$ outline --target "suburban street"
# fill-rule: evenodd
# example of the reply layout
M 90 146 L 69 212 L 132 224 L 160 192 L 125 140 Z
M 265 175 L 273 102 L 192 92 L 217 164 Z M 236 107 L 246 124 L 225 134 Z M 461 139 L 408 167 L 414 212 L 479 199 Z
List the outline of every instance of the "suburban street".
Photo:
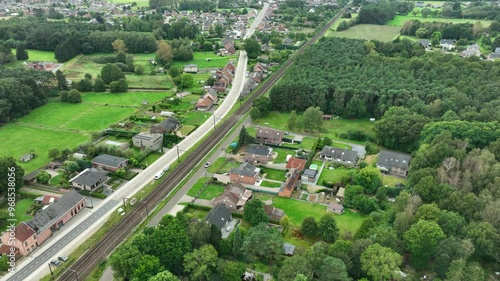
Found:
M 81 213 L 73 219 L 71 225 L 67 225 L 58 232 L 58 238 L 44 244 L 33 253 L 32 258 L 25 258 L 17 264 L 15 273 L 6 275 L 1 280 L 37 280 L 41 277 L 49 274 L 49 269 L 47 265 L 50 261 L 60 255 L 68 255 L 89 237 L 93 235 L 107 220 L 112 213 L 121 206 L 122 199 L 131 197 L 149 183 L 159 171 L 175 162 L 177 158 L 177 147 L 179 150 L 179 154 L 182 155 L 206 135 L 224 118 L 239 99 L 239 95 L 243 88 L 245 81 L 245 74 L 247 66 L 247 57 L 246 52 L 240 51 L 235 77 L 233 84 L 229 93 L 221 105 L 217 108 L 212 117 L 200 126 L 173 149 L 169 150 L 164 155 L 127 183 L 103 201 L 101 205 L 89 212 Z M 259 22 L 263 17 L 269 5 L 265 3 L 264 7 L 260 12 L 256 19 L 248 30 L 245 38 L 251 36 Z M 183 196 L 187 190 L 182 189 L 177 195 Z

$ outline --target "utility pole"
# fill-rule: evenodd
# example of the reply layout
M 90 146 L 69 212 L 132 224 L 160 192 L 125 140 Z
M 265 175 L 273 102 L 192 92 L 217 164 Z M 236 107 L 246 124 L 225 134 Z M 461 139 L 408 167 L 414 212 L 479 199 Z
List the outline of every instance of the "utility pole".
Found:
M 89 194 L 91 206 L 90 208 L 93 208 L 92 193 L 92 192 L 91 190 Z
M 177 160 L 179 163 L 180 159 L 179 146 L 177 143 L 176 147 L 177 151 Z
M 51 276 L 54 276 L 53 272 L 51 268 L 51 263 L 49 262 L 48 264 Z

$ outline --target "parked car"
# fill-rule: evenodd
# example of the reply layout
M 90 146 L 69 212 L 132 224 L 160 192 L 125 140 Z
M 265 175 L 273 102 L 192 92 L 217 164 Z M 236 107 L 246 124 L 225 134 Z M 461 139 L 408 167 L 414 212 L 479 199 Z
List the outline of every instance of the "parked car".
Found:
M 61 266 L 62 265 L 61 261 L 57 260 L 56 261 L 55 259 L 51 261 L 51 265 L 52 264 L 56 266 Z
M 66 262 L 68 259 L 68 257 L 63 255 L 61 256 L 59 256 L 58 259 L 63 262 Z
M 207 168 L 212 164 L 210 162 L 206 162 L 204 165 L 205 168 Z

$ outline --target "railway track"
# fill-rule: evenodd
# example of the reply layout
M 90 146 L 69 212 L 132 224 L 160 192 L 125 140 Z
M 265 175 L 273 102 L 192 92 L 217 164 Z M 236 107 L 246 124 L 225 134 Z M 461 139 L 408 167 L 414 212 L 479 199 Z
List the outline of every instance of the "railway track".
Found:
M 127 238 L 127 237 L 144 218 L 147 206 L 155 206 L 163 200 L 175 187 L 184 177 L 188 175 L 195 166 L 201 162 L 206 155 L 210 152 L 211 148 L 216 146 L 229 132 L 238 122 L 243 115 L 252 107 L 253 100 L 270 90 L 273 85 L 283 76 L 284 72 L 293 62 L 299 54 L 303 53 L 306 48 L 318 40 L 341 16 L 350 5 L 349 4 L 339 12 L 312 38 L 301 47 L 294 56 L 285 62 L 285 64 L 252 95 L 248 98 L 232 116 L 216 128 L 212 136 L 190 154 L 186 160 L 178 165 L 145 199 L 128 213 L 118 224 L 113 227 L 94 245 L 79 258 L 70 268 L 70 270 L 66 270 L 57 280 L 64 281 L 82 280 L 121 243 Z

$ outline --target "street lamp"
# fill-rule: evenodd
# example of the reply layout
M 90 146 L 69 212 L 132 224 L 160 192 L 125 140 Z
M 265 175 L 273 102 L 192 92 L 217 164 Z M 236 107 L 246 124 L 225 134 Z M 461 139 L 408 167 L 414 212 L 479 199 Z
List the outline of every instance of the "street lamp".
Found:
M 177 160 L 179 163 L 180 159 L 180 151 L 185 152 L 185 150 L 179 149 L 179 144 L 176 145 L 177 153 Z
M 213 115 L 214 129 L 215 131 L 216 124 L 216 120 L 222 120 L 222 118 L 216 118 L 215 113 Z

